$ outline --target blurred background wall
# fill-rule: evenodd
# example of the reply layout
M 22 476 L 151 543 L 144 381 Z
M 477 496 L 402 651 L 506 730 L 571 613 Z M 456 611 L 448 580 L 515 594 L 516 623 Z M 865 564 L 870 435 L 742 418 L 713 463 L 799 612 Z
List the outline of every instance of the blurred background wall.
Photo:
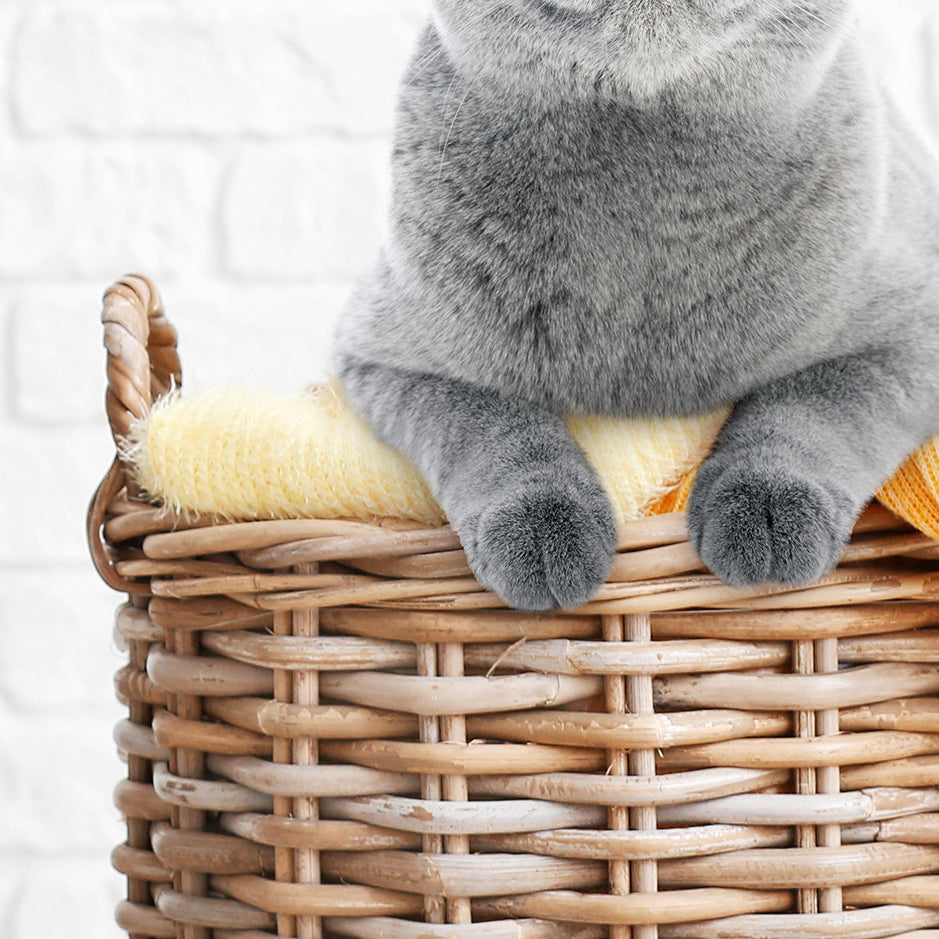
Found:
M 429 0 L 0 0 L 0 744 L 0 935 L 6 939 L 111 939 L 120 935 L 111 918 L 122 880 L 109 869 L 108 854 L 124 836 L 110 794 L 122 771 L 111 742 L 111 727 L 122 715 L 113 699 L 111 677 L 122 661 L 111 642 L 111 615 L 120 598 L 99 583 L 87 559 L 83 530 L 84 507 L 114 453 L 102 411 L 103 364 L 98 313 L 102 289 L 123 273 L 137 269 L 155 278 L 180 339 L 187 388 L 237 383 L 291 392 L 324 375 L 331 327 L 356 275 L 369 262 L 380 239 L 387 194 L 387 151 L 396 83 Z M 894 93 L 924 134 L 939 141 L 939 7 L 934 0 L 860 0 L 861 27 Z

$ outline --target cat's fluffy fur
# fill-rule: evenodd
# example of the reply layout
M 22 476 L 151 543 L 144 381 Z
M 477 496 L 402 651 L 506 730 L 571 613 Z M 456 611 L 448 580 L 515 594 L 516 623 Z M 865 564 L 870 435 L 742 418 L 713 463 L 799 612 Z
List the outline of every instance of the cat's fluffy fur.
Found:
M 378 433 L 418 463 L 459 534 L 478 579 L 520 609 L 582 604 L 605 579 L 614 545 L 614 528 L 604 492 L 557 416 L 565 411 L 655 415 L 693 413 L 731 402 L 738 406 L 696 482 L 689 515 L 693 543 L 706 563 L 730 584 L 809 582 L 834 565 L 859 511 L 903 457 L 939 426 L 939 189 L 933 163 L 884 97 L 852 29 L 848 0 L 438 0 L 402 84 L 393 157 L 394 194 L 389 241 L 349 304 L 337 341 L 336 366 L 349 397 Z

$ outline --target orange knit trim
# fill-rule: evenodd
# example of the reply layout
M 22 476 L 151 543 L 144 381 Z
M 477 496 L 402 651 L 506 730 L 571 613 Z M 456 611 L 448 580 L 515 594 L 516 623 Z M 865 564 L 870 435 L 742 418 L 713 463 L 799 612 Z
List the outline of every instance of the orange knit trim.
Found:
M 645 515 L 667 514 L 672 512 L 683 511 L 686 507 L 697 471 L 692 470 L 683 477 L 676 486 L 649 506 L 646 510 Z
M 878 500 L 896 514 L 933 539 L 939 541 L 939 435 L 913 453 L 881 490 L 877 494 Z

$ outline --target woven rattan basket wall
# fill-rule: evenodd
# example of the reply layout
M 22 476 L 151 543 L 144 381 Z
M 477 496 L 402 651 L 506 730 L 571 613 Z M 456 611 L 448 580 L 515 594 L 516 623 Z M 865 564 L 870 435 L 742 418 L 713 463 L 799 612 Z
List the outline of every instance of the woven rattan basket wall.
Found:
M 116 460 L 90 508 L 89 536 L 97 567 L 107 582 L 130 595 L 117 614 L 117 632 L 130 657 L 116 684 L 130 714 L 115 732 L 129 772 L 115 794 L 129 834 L 113 856 L 129 887 L 117 918 L 132 937 L 235 938 L 341 936 L 393 939 L 649 939 L 653 937 L 898 937 L 939 939 L 939 551 L 938 547 L 879 508 L 865 514 L 840 568 L 815 587 L 797 590 L 731 590 L 699 569 L 677 514 L 625 526 L 611 578 L 595 602 L 577 611 L 532 617 L 506 610 L 471 578 L 454 534 L 389 522 L 294 520 L 235 524 L 179 518 L 139 500 Z M 174 336 L 150 282 L 129 277 L 107 293 L 104 316 L 109 362 L 108 414 L 117 436 L 180 376 Z

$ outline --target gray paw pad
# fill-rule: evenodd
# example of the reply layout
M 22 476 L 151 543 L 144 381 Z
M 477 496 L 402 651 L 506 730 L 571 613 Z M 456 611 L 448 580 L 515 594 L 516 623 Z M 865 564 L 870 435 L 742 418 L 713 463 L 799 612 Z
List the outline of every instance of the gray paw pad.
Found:
M 615 529 L 609 504 L 602 493 L 579 493 L 575 495 L 547 490 L 534 490 L 496 504 L 482 513 L 475 527 L 470 563 L 481 582 L 517 609 L 532 611 L 576 607 L 588 601 L 603 583 L 608 573 L 615 544 Z
M 741 587 L 770 582 L 788 585 L 808 584 L 820 578 L 835 566 L 849 534 L 852 517 L 843 500 L 821 482 L 758 470 L 744 463 L 727 466 L 705 464 L 692 494 L 689 516 L 692 543 L 702 560 L 714 573 L 728 584 Z

